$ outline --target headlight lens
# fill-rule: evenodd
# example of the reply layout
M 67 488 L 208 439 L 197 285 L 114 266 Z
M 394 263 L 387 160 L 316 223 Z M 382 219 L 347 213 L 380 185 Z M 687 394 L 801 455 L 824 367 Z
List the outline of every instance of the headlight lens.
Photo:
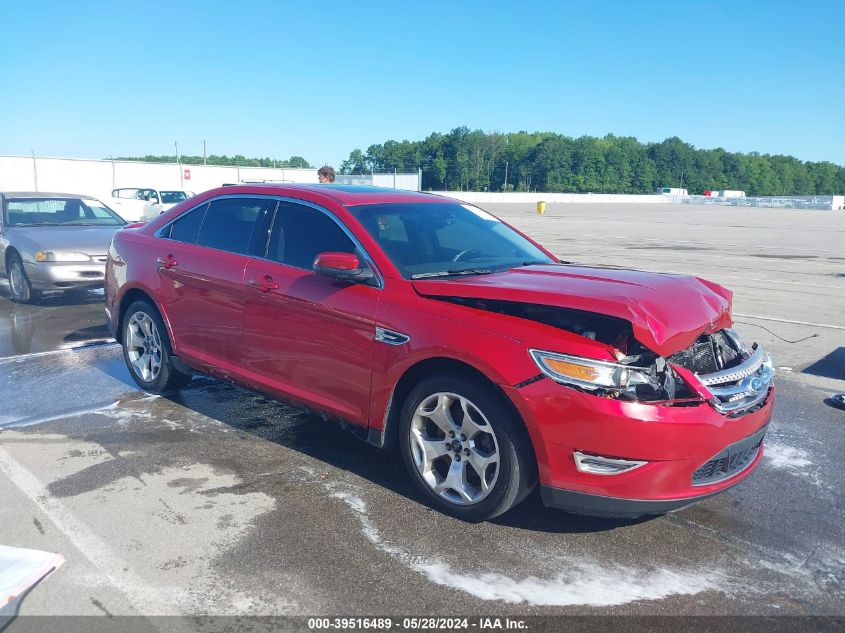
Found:
M 56 251 L 37 251 L 35 255 L 35 262 L 87 262 L 91 260 L 89 256 L 83 253 L 78 252 Z
M 530 354 L 542 372 L 557 382 L 590 390 L 604 389 L 617 390 L 624 390 L 631 386 L 639 384 L 654 384 L 654 378 L 647 369 L 563 354 L 531 349 Z

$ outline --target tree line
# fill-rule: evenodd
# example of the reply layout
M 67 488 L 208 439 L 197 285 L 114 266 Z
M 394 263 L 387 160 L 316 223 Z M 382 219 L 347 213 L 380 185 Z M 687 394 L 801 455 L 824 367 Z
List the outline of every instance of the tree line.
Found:
M 369 146 L 366 152 L 355 148 L 341 166 L 340 173 L 354 174 L 396 170 L 402 172 L 422 171 L 422 188 L 426 190 L 545 191 L 639 194 L 653 193 L 659 187 L 681 187 L 695 194 L 722 189 L 742 190 L 751 196 L 810 195 L 845 194 L 845 168 L 829 162 L 805 162 L 791 156 L 733 152 L 722 149 L 698 149 L 675 136 L 658 143 L 642 143 L 633 137 L 605 136 L 601 138 L 588 136 L 576 138 L 550 132 L 491 133 L 459 127 L 446 134 L 432 133 L 422 141 L 390 140 Z
M 301 156 L 292 156 L 286 160 L 275 159 L 267 157 L 263 158 L 247 158 L 241 155 L 235 155 L 230 157 L 226 155 L 210 155 L 206 157 L 195 155 L 180 155 L 177 162 L 176 155 L 147 155 L 142 157 L 114 157 L 114 160 L 134 161 L 160 163 L 174 163 L 178 162 L 188 165 L 200 165 L 205 164 L 223 166 L 298 168 L 311 168 L 309 162 Z

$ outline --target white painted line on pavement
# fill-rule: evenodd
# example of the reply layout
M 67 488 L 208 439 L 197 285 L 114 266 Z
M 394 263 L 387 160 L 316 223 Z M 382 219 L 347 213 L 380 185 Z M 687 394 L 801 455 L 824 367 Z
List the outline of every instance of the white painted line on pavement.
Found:
M 98 347 L 103 347 L 119 345 L 116 341 L 107 341 L 103 340 L 83 345 L 55 350 L 51 350 L 47 351 L 24 354 L 0 358 L 0 364 L 15 361 L 67 353 Z
M 830 324 L 826 324 L 778 318 L 756 315 L 738 313 L 734 313 L 733 316 L 756 319 L 759 320 L 779 322 L 816 327 L 839 330 L 845 331 L 845 326 Z
M 35 476 L 15 460 L 7 451 L 0 447 L 0 473 L 6 477 L 43 512 L 85 558 L 115 587 L 123 593 L 131 604 L 142 614 L 175 615 L 185 615 L 172 600 L 172 592 L 165 587 L 159 588 L 152 587 L 131 570 L 131 566 L 115 554 L 107 544 L 78 519 L 57 499 L 51 495 Z

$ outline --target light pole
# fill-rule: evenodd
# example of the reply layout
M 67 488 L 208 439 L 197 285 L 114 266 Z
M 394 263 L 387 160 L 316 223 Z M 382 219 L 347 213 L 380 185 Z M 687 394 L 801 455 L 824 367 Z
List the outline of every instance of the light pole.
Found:
M 31 149 L 31 153 L 33 158 L 33 166 L 34 186 L 36 193 L 38 190 L 38 185 L 37 162 L 36 157 L 33 149 Z

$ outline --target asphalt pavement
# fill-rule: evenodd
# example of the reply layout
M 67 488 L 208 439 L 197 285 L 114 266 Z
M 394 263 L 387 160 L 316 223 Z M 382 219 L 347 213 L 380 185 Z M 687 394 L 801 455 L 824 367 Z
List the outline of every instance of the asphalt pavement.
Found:
M 536 495 L 495 521 L 472 526 L 440 514 L 419 503 L 396 454 L 378 452 L 337 427 L 253 392 L 200 376 L 173 398 L 147 396 L 133 385 L 116 345 L 96 344 L 105 339 L 101 295 L 93 293 L 75 303 L 54 296 L 43 306 L 19 306 L 0 300 L 0 544 L 60 552 L 68 561 L 22 602 L 22 615 L 195 615 L 436 614 L 845 615 L 845 440 L 845 413 L 825 401 L 845 385 L 845 214 L 835 212 L 644 205 L 551 205 L 542 217 L 531 206 L 487 207 L 546 244 L 565 260 L 700 274 L 733 288 L 739 333 L 771 350 L 776 362 L 779 393 L 761 467 L 743 484 L 707 501 L 663 517 L 625 521 L 586 518 L 544 508 Z

